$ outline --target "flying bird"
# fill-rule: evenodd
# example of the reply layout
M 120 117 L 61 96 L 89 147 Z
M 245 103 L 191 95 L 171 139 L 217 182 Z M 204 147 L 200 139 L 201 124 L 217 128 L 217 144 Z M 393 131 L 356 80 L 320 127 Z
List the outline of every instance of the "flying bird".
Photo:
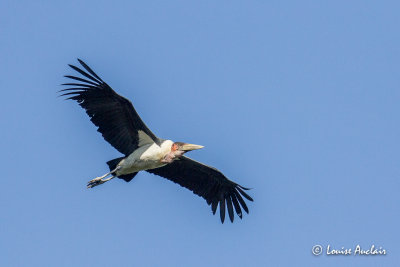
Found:
M 225 209 L 227 209 L 230 221 L 234 222 L 234 210 L 239 218 L 242 218 L 242 208 L 247 214 L 249 211 L 243 197 L 250 201 L 254 201 L 244 190 L 250 190 L 226 178 L 219 170 L 196 161 L 185 156 L 187 152 L 203 148 L 203 146 L 181 142 L 176 142 L 157 137 L 145 124 L 141 119 L 130 101 L 118 94 L 105 82 L 82 60 L 77 59 L 84 70 L 73 65 L 68 65 L 74 70 L 79 73 L 81 77 L 65 75 L 74 82 L 61 84 L 70 87 L 60 91 L 62 96 L 67 96 L 67 99 L 75 100 L 87 113 L 93 123 L 98 127 L 97 131 L 101 133 L 104 139 L 125 156 L 120 157 L 107 162 L 110 171 L 102 176 L 94 178 L 88 182 L 87 187 L 92 188 L 111 180 L 116 177 L 129 182 L 136 176 L 139 171 L 145 171 L 165 178 L 190 190 L 195 194 L 205 199 L 215 215 L 218 205 L 219 205 L 221 223 L 225 218 Z

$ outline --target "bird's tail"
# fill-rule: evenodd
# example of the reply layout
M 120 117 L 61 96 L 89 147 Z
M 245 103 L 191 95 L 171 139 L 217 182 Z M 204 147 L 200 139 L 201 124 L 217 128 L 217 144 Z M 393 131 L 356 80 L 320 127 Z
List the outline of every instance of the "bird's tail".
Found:
M 121 157 L 114 159 L 107 162 L 107 164 L 109 167 L 110 171 L 112 171 L 116 168 L 118 164 L 124 157 Z M 137 173 L 137 172 L 128 174 L 125 175 L 121 175 L 117 176 L 117 177 L 126 181 L 126 182 L 130 182 L 134 177 Z
M 125 157 L 122 157 L 118 158 L 108 161 L 107 164 L 109 167 L 110 171 L 114 170 L 117 167 L 118 163 Z

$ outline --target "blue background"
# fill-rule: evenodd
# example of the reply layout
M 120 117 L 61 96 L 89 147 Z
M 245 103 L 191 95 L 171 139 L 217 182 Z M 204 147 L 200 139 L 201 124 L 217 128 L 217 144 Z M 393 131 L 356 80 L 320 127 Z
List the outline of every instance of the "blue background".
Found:
M 399 227 L 400 177 L 400 117 L 400 58 L 399 1 L 62 1 L 4 1 L 0 3 L 1 172 L 0 187 L 0 265 L 5 266 L 394 266 L 400 262 Z M 86 190 L 85 182 L 108 171 L 105 162 L 121 155 L 103 140 L 80 107 L 57 96 L 66 74 L 73 74 L 66 64 L 75 63 L 78 56 L 83 59 L 114 89 L 132 101 L 144 121 L 160 137 L 204 145 L 204 149 L 190 153 L 191 157 L 218 168 L 234 181 L 252 188 L 250 194 L 256 201 L 249 204 L 250 214 L 222 225 L 202 199 L 167 180 L 142 172 L 129 184 L 117 179 L 92 190 Z M 313 256 L 310 249 L 314 245 L 353 248 L 359 243 L 365 250 L 373 244 L 387 250 L 387 256 Z

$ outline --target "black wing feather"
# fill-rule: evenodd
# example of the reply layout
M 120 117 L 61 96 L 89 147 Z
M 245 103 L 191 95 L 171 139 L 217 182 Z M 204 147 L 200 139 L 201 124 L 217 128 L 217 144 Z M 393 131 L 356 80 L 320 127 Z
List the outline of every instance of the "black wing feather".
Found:
M 69 75 L 65 75 L 64 77 L 79 81 L 93 85 L 97 87 L 98 85 L 99 87 L 99 84 L 85 79 L 74 76 Z
M 216 200 L 214 200 L 211 205 L 213 206 L 211 206 L 213 214 L 215 215 L 218 205 L 218 201 Z
M 223 195 L 221 195 L 220 200 L 220 218 L 222 223 L 224 223 L 225 215 L 225 199 Z
M 84 62 L 80 59 L 78 59 L 79 63 L 91 74 L 95 77 L 101 82 L 103 82 L 103 81 L 89 66 Z
M 234 193 L 238 200 L 241 206 L 242 206 L 246 213 L 249 213 L 248 207 L 247 206 L 243 199 L 239 193 L 235 191 Z
M 90 80 L 95 81 L 97 83 L 102 83 L 102 81 L 98 80 L 89 74 L 77 67 L 73 65 L 69 64 L 67 65 L 70 67 L 81 74 L 82 75 L 89 79 Z
M 240 186 L 237 188 L 238 190 L 241 194 L 242 195 L 247 199 L 251 201 L 253 201 L 253 199 L 246 193 L 242 190 Z M 247 190 L 249 189 L 244 189 Z
M 242 213 L 239 202 L 238 201 L 235 195 L 231 195 L 232 200 L 235 208 L 235 210 L 240 219 L 242 219 Z
M 83 83 L 67 83 L 63 85 L 72 86 L 80 86 L 78 87 L 64 89 L 60 91 L 70 91 L 61 95 L 65 96 L 71 96 L 66 99 L 71 99 L 77 101 L 81 107 L 85 109 L 91 120 L 98 128 L 104 139 L 108 142 L 115 148 L 126 156 L 133 152 L 138 146 L 139 142 L 138 131 L 141 130 L 147 134 L 154 142 L 159 143 L 160 141 L 148 128 L 141 119 L 135 110 L 131 102 L 125 98 L 119 95 L 90 68 L 82 60 L 78 59 L 79 62 L 87 72 L 73 65 L 68 65 L 73 69 L 88 79 L 68 75 L 64 76 Z
M 208 205 L 210 205 L 214 215 L 219 203 L 221 222 L 224 222 L 225 214 L 225 201 L 228 211 L 229 216 L 232 223 L 234 218 L 233 205 L 235 210 L 239 217 L 242 218 L 242 214 L 240 206 L 248 213 L 248 208 L 241 196 L 244 192 L 242 187 L 226 178 L 221 172 L 214 168 L 203 164 L 184 156 L 177 160 L 163 167 L 148 170 L 146 171 L 166 178 L 190 190 L 205 199 Z M 244 195 L 248 200 L 253 201 L 251 197 L 246 194 Z
M 233 208 L 231 197 L 232 196 L 228 195 L 226 197 L 226 201 L 229 217 L 232 223 L 234 221 L 234 217 Z

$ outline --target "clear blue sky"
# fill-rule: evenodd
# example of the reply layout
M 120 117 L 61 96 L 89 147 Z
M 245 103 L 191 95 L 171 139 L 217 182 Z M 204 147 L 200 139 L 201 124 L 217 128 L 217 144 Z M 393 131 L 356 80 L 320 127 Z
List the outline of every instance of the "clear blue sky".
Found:
M 400 22 L 398 1 L 88 1 L 4 1 L 0 3 L 1 170 L 0 189 L 0 265 L 5 266 L 394 266 L 400 262 L 399 228 L 400 222 Z M 220 169 L 231 179 L 252 189 L 250 193 L 256 201 L 249 204 L 250 213 L 240 221 L 221 223 L 202 199 L 167 180 L 142 172 L 130 184 L 116 179 L 92 190 L 86 189 L 85 182 L 108 171 L 105 162 L 120 155 L 97 132 L 82 109 L 76 103 L 61 100 L 56 93 L 66 79 L 62 75 L 73 74 L 66 64 L 76 62 L 77 57 L 82 58 L 118 92 L 131 100 L 146 123 L 159 137 L 205 145 L 204 149 L 191 153 L 191 157 Z M 352 248 L 359 244 L 365 249 L 374 244 L 387 250 L 387 256 L 313 256 L 310 249 L 315 245 Z

